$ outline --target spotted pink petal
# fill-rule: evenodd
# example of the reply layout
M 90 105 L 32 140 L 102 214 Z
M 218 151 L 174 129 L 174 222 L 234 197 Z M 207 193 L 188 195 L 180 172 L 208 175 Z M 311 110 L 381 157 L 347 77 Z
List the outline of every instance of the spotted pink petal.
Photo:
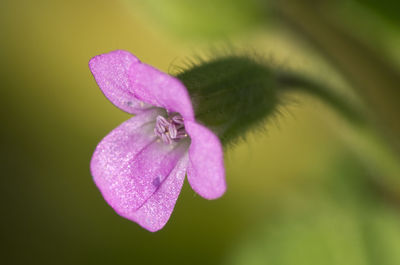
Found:
M 91 59 L 89 63 L 89 67 L 97 83 L 106 97 L 115 105 L 126 112 L 133 114 L 137 114 L 150 107 L 149 105 L 142 102 L 135 97 L 134 91 L 130 85 L 129 78 L 129 70 L 132 65 L 140 64 L 140 61 L 132 54 L 126 51 L 121 50 L 117 50 L 109 53 L 98 55 Z
M 102 193 L 106 201 L 122 216 L 127 216 L 139 208 L 157 191 L 183 155 L 187 151 L 188 145 L 188 141 L 180 143 L 179 145 L 167 145 L 161 142 L 155 135 L 153 131 L 156 117 L 161 111 L 157 109 L 152 109 L 136 116 L 125 122 L 115 129 L 100 142 L 93 155 L 91 163 L 91 170 L 96 184 Z
M 184 119 L 189 120 L 194 120 L 194 114 L 190 98 L 186 89 L 182 83 L 178 79 L 160 71 L 146 64 L 139 63 L 137 64 L 132 64 L 130 71 L 130 84 L 136 96 L 144 102 L 154 106 L 161 107 L 171 112 L 176 112 L 181 114 Z
M 195 122 L 189 121 L 185 121 L 185 128 L 191 138 L 191 144 L 189 148 L 189 155 L 188 180 L 191 186 L 198 194 L 207 199 L 214 199 L 223 195 L 226 189 L 224 164 L 223 157 L 223 150 L 220 142 L 217 136 L 205 127 Z
M 126 214 L 125 217 L 129 219 L 133 220 L 146 229 L 152 232 L 158 231 L 166 224 L 169 219 L 181 190 L 184 180 L 188 163 L 188 155 L 186 153 L 177 164 L 159 188 L 137 211 Z

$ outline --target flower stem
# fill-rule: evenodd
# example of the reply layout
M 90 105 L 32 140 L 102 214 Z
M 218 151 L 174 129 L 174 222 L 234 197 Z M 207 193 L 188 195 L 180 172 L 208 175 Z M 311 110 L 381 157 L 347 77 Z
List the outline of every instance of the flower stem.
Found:
M 354 125 L 362 126 L 366 124 L 367 120 L 363 112 L 356 107 L 352 104 L 351 100 L 347 100 L 346 97 L 335 92 L 335 90 L 321 83 L 312 80 L 306 77 L 299 74 L 285 72 L 277 74 L 277 81 L 279 85 L 281 91 L 286 92 L 300 92 L 309 94 L 321 100 L 330 106 L 341 114 L 345 118 Z
M 194 106 L 196 119 L 215 132 L 225 146 L 244 138 L 248 132 L 264 125 L 266 121 L 279 114 L 279 108 L 285 104 L 285 96 L 283 92 L 299 91 L 308 93 L 324 101 L 338 111 L 352 123 L 360 125 L 367 122 L 362 112 L 358 110 L 355 105 L 343 95 L 337 94 L 335 90 L 299 74 L 280 71 L 263 61 L 251 57 L 240 55 L 230 55 L 212 59 L 208 61 L 204 60 L 177 74 L 177 78 L 181 80 L 188 90 Z
M 400 79 L 400 74 L 396 66 L 374 47 L 358 38 L 353 34 L 336 17 L 321 10 L 329 10 L 329 1 L 305 1 L 287 0 L 285 1 L 276 1 L 275 10 L 283 22 L 291 28 L 301 37 L 307 40 L 325 56 L 351 83 L 355 90 L 366 103 L 370 110 L 370 115 L 376 126 L 380 129 L 382 134 L 391 141 L 391 145 L 400 152 L 400 123 L 398 121 L 400 91 L 399 87 Z

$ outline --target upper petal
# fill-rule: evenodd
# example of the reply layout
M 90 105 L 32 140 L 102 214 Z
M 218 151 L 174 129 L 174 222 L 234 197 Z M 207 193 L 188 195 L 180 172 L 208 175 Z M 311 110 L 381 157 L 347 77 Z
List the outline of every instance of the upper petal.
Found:
M 159 189 L 135 212 L 131 212 L 124 215 L 125 217 L 134 221 L 149 231 L 154 232 L 163 228 L 169 219 L 181 190 L 184 180 L 188 163 L 188 155 L 186 153 L 177 164 L 176 166 L 162 184 L 161 184 Z
M 97 83 L 106 97 L 115 105 L 121 109 L 129 113 L 134 114 L 140 113 L 144 109 L 151 107 L 137 99 L 129 81 L 129 70 L 131 66 L 141 62 L 132 54 L 126 51 L 121 50 L 117 50 L 109 53 L 103 54 L 96 56 L 90 60 L 89 65 L 91 71 Z
M 194 116 L 193 109 L 189 95 L 185 87 L 178 79 L 160 71 L 148 65 L 141 63 L 137 64 L 132 64 L 130 71 L 130 82 L 136 96 L 143 101 L 152 105 L 164 108 L 170 112 L 178 112 L 187 120 L 194 120 Z
M 195 122 L 189 121 L 185 121 L 185 128 L 191 138 L 191 144 L 189 148 L 189 156 L 188 179 L 191 186 L 198 194 L 207 199 L 214 199 L 223 195 L 226 189 L 224 164 L 223 157 L 223 151 L 222 146 L 217 136 L 207 128 Z
M 136 116 L 125 122 L 115 129 L 100 142 L 93 155 L 91 163 L 91 170 L 96 184 L 102 193 L 105 199 L 120 215 L 124 216 L 135 211 L 158 189 L 160 185 L 170 173 L 187 149 L 187 145 L 182 144 L 178 145 L 167 145 L 161 142 L 155 135 L 153 130 L 156 116 L 159 115 L 159 110 L 156 109 L 145 112 Z

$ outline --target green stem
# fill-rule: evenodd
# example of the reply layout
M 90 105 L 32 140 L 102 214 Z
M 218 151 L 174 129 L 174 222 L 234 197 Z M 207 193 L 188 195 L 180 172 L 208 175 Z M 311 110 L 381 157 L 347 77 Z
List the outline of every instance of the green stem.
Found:
M 276 1 L 276 11 L 280 16 L 281 19 L 302 37 L 308 40 L 312 44 L 342 72 L 348 79 L 360 96 L 368 105 L 370 116 L 379 127 L 382 133 L 391 141 L 391 145 L 400 150 L 400 122 L 398 122 L 398 114 L 400 111 L 400 103 L 399 105 L 400 91 L 399 87 L 400 79 L 400 72 L 385 58 L 374 48 L 355 37 L 336 17 L 331 16 L 325 12 L 329 10 L 329 1 L 317 1 L 305 0 L 301 1 L 293 0 L 287 0 L 283 1 Z
M 301 75 L 292 73 L 279 73 L 277 79 L 279 83 L 279 87 L 285 92 L 297 91 L 308 94 L 317 98 L 321 100 L 336 110 L 351 123 L 357 125 L 361 126 L 366 124 L 367 120 L 365 116 L 358 108 L 354 106 L 350 100 L 346 100 L 345 95 L 340 95 L 333 90 L 333 89 L 315 81 L 309 79 Z

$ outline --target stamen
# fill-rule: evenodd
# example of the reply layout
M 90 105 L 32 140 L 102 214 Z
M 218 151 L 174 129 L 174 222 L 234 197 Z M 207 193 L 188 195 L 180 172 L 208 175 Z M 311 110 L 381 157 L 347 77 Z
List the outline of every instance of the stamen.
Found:
M 176 126 L 172 124 L 171 123 L 168 127 L 169 134 L 172 139 L 176 138 L 178 130 L 177 132 L 177 130 Z
M 156 119 L 156 124 L 154 130 L 155 134 L 165 143 L 170 144 L 174 142 L 178 142 L 179 140 L 188 136 L 185 130 L 184 125 L 184 121 L 182 116 L 176 113 L 166 118 L 162 116 L 158 116 Z
M 179 115 L 176 115 L 171 118 L 174 123 L 176 124 L 183 125 L 184 123 L 183 117 Z

